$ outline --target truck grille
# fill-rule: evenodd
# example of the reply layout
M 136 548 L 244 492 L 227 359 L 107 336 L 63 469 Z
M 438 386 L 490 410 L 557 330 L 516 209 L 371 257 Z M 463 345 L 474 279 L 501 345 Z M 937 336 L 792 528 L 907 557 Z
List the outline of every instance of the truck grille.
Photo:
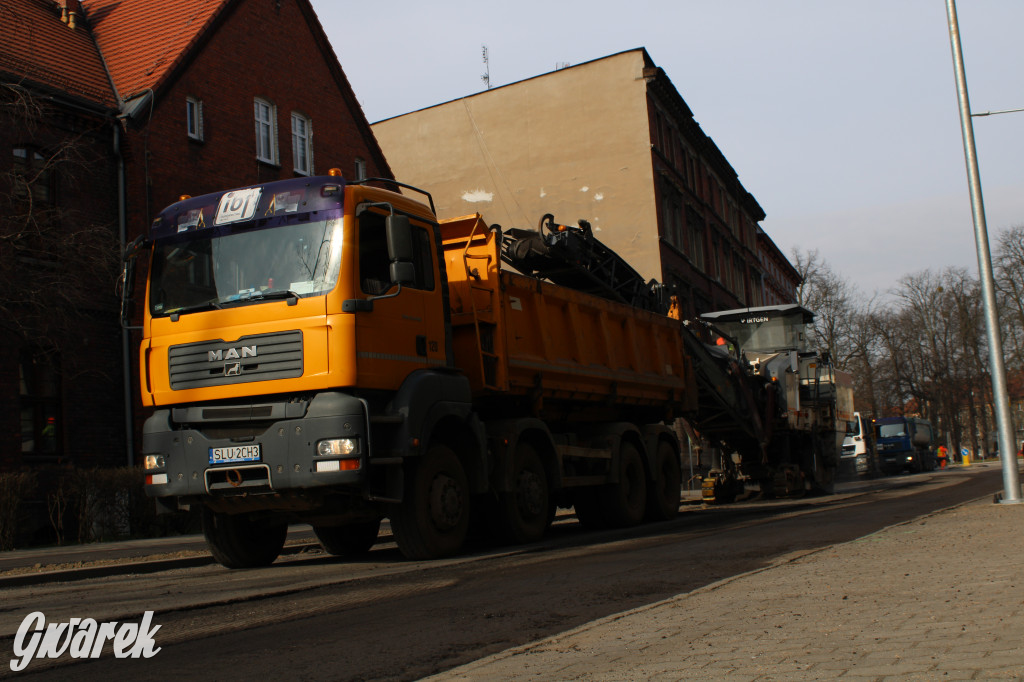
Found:
M 218 340 L 171 346 L 169 350 L 169 381 L 172 390 L 177 390 L 297 377 L 303 374 L 303 347 L 301 330 L 249 336 L 230 343 Z

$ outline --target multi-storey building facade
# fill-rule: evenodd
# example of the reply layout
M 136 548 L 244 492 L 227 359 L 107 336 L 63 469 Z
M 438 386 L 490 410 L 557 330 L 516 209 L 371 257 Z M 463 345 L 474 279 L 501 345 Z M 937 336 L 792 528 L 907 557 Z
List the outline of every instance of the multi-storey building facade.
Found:
M 664 71 L 641 47 L 375 123 L 373 129 L 399 179 L 432 192 L 441 218 L 481 212 L 488 221 L 507 227 L 535 227 L 542 214 L 551 213 L 563 224 L 586 218 L 593 226 L 596 236 L 628 260 L 643 276 L 666 282 L 679 297 L 684 316 L 692 317 L 708 311 L 766 304 L 765 271 L 759 241 L 771 242 L 758 225 L 765 214 L 711 138 L 706 135 Z M 793 277 L 792 267 L 783 275 Z
M 802 280 L 798 271 L 762 229 L 758 228 L 757 233 L 758 256 L 762 269 L 763 297 L 764 305 L 778 305 L 797 302 L 797 288 Z

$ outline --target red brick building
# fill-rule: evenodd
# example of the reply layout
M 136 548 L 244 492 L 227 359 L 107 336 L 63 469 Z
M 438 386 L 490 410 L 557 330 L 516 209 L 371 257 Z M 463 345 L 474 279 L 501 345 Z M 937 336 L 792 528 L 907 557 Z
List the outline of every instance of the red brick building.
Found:
M 0 231 L 0 416 L 0 470 L 51 463 L 85 466 L 128 463 L 132 458 L 132 425 L 139 423 L 134 355 L 139 338 L 120 329 L 116 288 L 120 248 L 145 230 L 153 215 L 183 194 L 197 195 L 221 188 L 342 169 L 344 176 L 391 177 L 390 169 L 308 0 L 182 0 L 174 3 L 139 0 L 4 0 L 1 6 L 6 35 L 0 53 L 0 196 L 19 209 L 5 214 Z M 67 294 L 34 297 L 40 291 Z

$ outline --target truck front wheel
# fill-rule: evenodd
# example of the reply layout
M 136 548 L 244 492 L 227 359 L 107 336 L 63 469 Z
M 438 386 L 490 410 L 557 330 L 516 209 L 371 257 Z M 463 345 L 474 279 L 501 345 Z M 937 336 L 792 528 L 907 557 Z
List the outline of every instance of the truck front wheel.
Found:
M 202 526 L 207 545 L 215 560 L 229 569 L 260 567 L 270 565 L 279 555 L 287 536 L 287 524 L 273 519 L 251 519 L 245 515 L 232 515 L 216 512 L 204 507 L 202 515 Z
M 437 558 L 452 555 L 460 550 L 466 538 L 469 524 L 470 494 L 467 478 L 459 459 L 451 449 L 443 445 L 433 445 L 419 462 L 408 462 L 413 465 L 407 476 L 404 499 L 401 503 L 394 506 L 390 517 L 393 534 L 400 550 L 406 558 L 416 560 Z

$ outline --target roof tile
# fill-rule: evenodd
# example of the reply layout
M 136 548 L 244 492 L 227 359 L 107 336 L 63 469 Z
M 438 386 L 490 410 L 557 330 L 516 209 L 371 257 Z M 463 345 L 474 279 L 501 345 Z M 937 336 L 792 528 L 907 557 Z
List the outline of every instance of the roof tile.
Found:
M 7 0 L 0 7 L 0 30 L 5 38 L 0 43 L 0 71 L 25 78 L 106 107 L 116 106 L 113 92 L 97 47 L 87 26 L 80 22 L 74 30 L 62 22 L 60 8 L 54 0 Z
M 150 0 L 87 0 L 83 5 L 91 28 L 102 51 L 115 87 L 122 100 L 127 100 L 149 89 L 155 89 L 187 53 L 220 11 L 230 0 L 164 0 L 157 2 Z

